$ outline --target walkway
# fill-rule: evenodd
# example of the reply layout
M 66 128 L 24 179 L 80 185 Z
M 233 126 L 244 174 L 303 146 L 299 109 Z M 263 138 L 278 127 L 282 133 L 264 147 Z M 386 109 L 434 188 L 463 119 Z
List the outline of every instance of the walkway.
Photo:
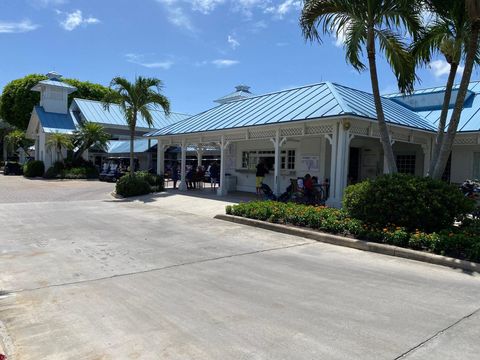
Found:
M 100 359 L 273 359 L 477 359 L 480 352 L 480 278 L 446 268 L 319 243 L 308 240 L 216 220 L 208 215 L 228 204 L 217 198 L 201 198 L 175 194 L 159 195 L 131 201 L 111 200 L 100 191 L 97 200 L 86 200 L 75 192 L 75 185 L 59 188 L 56 182 L 28 182 L 32 189 L 24 190 L 26 182 L 20 181 L 14 192 L 50 191 L 64 194 L 64 201 L 18 202 L 4 201 L 4 193 L 0 193 L 0 245 L 0 339 L 11 352 L 8 360 L 69 359 L 95 360 Z M 9 181 L 0 176 L 0 190 Z M 22 194 L 10 194 L 11 198 L 22 199 Z

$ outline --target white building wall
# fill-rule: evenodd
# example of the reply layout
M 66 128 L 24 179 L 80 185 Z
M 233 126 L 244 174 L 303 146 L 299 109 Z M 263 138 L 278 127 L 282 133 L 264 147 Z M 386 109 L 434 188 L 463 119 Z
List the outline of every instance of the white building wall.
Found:
M 474 163 L 474 153 L 480 153 L 480 145 L 459 145 L 453 147 L 452 153 L 451 168 L 451 182 L 456 183 L 461 183 L 467 179 L 472 179 L 474 174 L 473 175 Z
M 323 136 L 311 137 L 301 139 L 289 138 L 281 149 L 282 151 L 295 150 L 295 169 L 291 170 L 286 169 L 280 170 L 280 192 L 283 193 L 290 184 L 290 179 L 295 179 L 308 173 L 313 176 L 317 176 L 320 181 L 329 176 L 330 170 L 330 159 L 331 147 Z M 255 169 L 242 169 L 242 153 L 245 151 L 274 151 L 273 143 L 268 140 L 247 140 L 233 143 L 234 149 L 234 154 L 233 158 L 234 168 L 227 163 L 227 168 L 226 172 L 237 177 L 237 191 L 255 192 Z M 318 167 L 312 169 L 308 169 L 302 160 L 303 156 L 314 156 L 318 157 Z M 264 182 L 273 189 L 274 183 L 273 169 L 265 178 Z M 323 142 L 327 142 L 325 143 L 323 152 L 321 151 Z
M 41 99 L 40 104 L 46 112 L 68 114 L 68 91 L 66 88 L 62 88 L 49 86 L 47 88 L 46 85 L 41 93 Z

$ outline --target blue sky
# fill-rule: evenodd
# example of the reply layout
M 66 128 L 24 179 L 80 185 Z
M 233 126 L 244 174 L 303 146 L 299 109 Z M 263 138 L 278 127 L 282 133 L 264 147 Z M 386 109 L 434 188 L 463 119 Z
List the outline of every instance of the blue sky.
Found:
M 170 98 L 173 111 L 195 114 L 214 105 L 213 100 L 233 91 L 234 86 L 242 83 L 251 86 L 252 92 L 259 94 L 327 80 L 369 91 L 371 87 L 368 72 L 358 73 L 345 63 L 341 39 L 325 38 L 322 45 L 305 43 L 298 25 L 300 6 L 299 0 L 38 0 L 0 0 L 0 39 L 2 51 L 0 58 L 0 88 L 13 79 L 32 73 L 44 73 L 54 70 L 66 76 L 108 85 L 113 76 L 122 76 L 132 79 L 137 75 L 152 76 L 162 79 L 165 85 L 164 93 Z M 430 67 L 419 71 L 423 87 L 442 85 L 446 82 L 449 67 L 438 58 Z M 379 59 L 380 88 L 385 93 L 396 91 L 396 81 L 384 61 Z M 479 78 L 476 71 L 471 79 Z

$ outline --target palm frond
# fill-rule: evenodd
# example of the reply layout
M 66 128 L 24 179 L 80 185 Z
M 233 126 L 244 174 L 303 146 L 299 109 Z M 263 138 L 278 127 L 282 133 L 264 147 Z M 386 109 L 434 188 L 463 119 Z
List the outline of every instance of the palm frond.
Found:
M 412 55 L 408 51 L 405 45 L 399 35 L 394 33 L 388 29 L 383 29 L 381 30 L 376 30 L 375 33 L 377 39 L 381 50 L 385 55 L 387 61 L 391 67 L 397 79 L 399 88 L 403 92 L 409 92 L 413 91 L 414 83 L 416 79 L 415 70 L 415 63 Z

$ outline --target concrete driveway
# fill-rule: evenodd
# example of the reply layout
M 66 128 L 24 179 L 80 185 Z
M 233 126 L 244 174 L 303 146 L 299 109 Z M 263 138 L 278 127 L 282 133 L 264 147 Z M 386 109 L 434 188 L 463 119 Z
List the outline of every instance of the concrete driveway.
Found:
M 477 359 L 480 350 L 480 277 L 450 269 L 316 242 L 212 219 L 210 215 L 226 205 L 213 197 L 209 199 L 190 198 L 178 194 L 146 197 L 136 201 L 115 201 L 106 196 L 112 185 L 93 182 L 61 182 L 29 182 L 29 193 L 48 192 L 59 194 L 52 201 L 39 194 L 36 202 L 20 201 L 26 183 L 9 184 L 8 198 L 3 191 L 5 180 L 0 175 L 0 290 L 0 339 L 12 359 L 348 359 Z

